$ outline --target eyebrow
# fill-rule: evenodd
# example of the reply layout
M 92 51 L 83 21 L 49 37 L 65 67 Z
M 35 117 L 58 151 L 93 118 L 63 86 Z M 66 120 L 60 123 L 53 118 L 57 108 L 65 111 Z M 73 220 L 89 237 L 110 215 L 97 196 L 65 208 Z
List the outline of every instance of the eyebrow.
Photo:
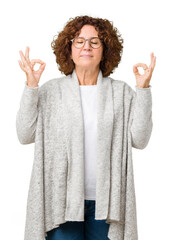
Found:
M 90 37 L 90 38 L 94 38 L 99 36 L 92 36 L 94 37 Z M 79 37 L 86 38 L 82 36 L 81 36 L 77 36 Z

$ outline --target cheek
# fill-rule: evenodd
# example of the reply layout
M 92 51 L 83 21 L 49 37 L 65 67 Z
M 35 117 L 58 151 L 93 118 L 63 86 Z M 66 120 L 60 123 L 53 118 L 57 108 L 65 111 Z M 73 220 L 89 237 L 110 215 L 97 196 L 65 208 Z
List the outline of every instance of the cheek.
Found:
M 97 53 L 97 57 L 101 59 L 103 55 L 103 52 L 101 51 Z
M 80 50 L 78 49 L 73 49 L 72 52 L 72 54 L 74 58 L 78 58 L 80 55 Z

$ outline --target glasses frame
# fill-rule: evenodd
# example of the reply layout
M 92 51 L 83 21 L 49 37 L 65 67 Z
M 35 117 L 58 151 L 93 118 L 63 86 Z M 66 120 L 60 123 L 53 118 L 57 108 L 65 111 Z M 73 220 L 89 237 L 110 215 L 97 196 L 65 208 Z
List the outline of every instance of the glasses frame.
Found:
M 86 41 L 88 40 L 89 42 L 89 46 L 94 49 L 97 49 L 101 47 L 103 45 L 99 45 L 101 46 L 97 48 L 92 47 L 91 44 L 91 40 L 95 38 L 98 38 L 101 42 L 102 43 L 103 43 L 103 39 L 102 41 L 99 37 L 93 37 L 89 39 L 85 39 L 84 37 L 77 37 L 73 38 L 72 40 L 70 40 L 73 44 L 73 42 L 76 38 L 80 38 L 84 39 L 84 43 L 82 47 L 78 48 L 74 45 L 75 48 L 80 49 L 85 46 Z

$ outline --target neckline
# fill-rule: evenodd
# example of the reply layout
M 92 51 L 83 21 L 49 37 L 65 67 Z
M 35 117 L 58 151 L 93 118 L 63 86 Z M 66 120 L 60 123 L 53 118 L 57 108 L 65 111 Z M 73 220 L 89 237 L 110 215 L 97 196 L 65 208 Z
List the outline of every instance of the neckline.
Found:
M 78 85 L 81 87 L 93 87 L 97 86 L 97 84 L 95 85 Z

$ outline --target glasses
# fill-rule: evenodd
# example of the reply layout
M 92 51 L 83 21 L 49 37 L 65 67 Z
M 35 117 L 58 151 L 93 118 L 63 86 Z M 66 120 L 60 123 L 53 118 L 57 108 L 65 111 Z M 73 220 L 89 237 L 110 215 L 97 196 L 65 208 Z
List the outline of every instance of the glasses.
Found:
M 89 45 L 93 48 L 97 49 L 98 48 L 102 45 L 103 40 L 101 40 L 97 37 L 93 37 L 89 39 L 86 39 L 82 37 L 77 37 L 71 40 L 75 47 L 78 48 L 82 48 L 85 44 L 86 40 L 90 41 L 89 42 Z

